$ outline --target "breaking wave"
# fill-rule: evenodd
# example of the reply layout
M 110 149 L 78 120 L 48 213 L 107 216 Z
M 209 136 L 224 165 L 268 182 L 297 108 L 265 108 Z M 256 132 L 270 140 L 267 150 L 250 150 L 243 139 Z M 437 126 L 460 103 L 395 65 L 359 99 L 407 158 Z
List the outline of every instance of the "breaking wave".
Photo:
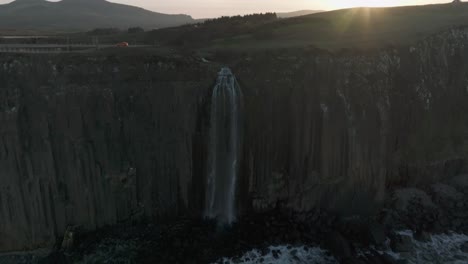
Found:
M 316 264 L 338 264 L 338 261 L 333 257 L 329 255 L 327 251 L 317 247 L 307 247 L 305 246 L 295 247 L 288 245 L 283 245 L 279 246 L 271 246 L 267 249 L 262 251 L 255 249 L 246 253 L 242 256 L 237 258 L 224 258 L 217 261 L 216 263 L 231 264 L 255 264 L 259 263 L 284 264 L 297 264 L 301 263 Z

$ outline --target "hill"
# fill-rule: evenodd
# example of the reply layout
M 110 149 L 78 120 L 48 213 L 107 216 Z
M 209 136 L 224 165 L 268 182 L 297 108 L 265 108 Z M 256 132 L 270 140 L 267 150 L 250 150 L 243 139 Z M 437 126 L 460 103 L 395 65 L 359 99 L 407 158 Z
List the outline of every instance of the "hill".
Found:
M 285 19 L 265 19 L 254 23 L 247 18 L 239 19 L 234 23 L 228 20 L 216 24 L 216 28 L 210 24 L 158 30 L 149 33 L 149 39 L 165 39 L 174 43 L 187 43 L 191 46 L 209 50 L 235 50 L 275 48 L 305 47 L 310 46 L 331 50 L 350 48 L 364 49 L 411 43 L 429 35 L 442 31 L 455 26 L 468 26 L 468 3 L 460 3 L 458 4 L 445 4 L 418 6 L 411 6 L 384 8 L 359 8 L 345 9 Z
M 56 31 L 78 31 L 88 30 L 93 28 L 106 27 L 125 28 L 137 26 L 149 29 L 168 27 L 186 24 L 194 21 L 190 16 L 184 15 L 170 15 L 149 11 L 142 8 L 126 5 L 111 3 L 104 0 L 63 0 L 59 2 L 50 2 L 43 0 L 17 0 L 8 4 L 0 5 L 0 31 L 4 31 L 8 29 L 23 30 Z
M 324 12 L 320 10 L 298 10 L 300 11 L 286 12 L 282 12 L 276 13 L 279 19 L 280 18 L 290 18 L 295 17 L 308 15 L 317 13 Z
M 260 27 L 248 34 L 238 35 L 225 39 L 214 40 L 213 46 L 227 48 L 254 48 L 277 47 L 306 46 L 314 46 L 327 49 L 356 48 L 371 48 L 392 45 L 408 44 L 428 35 L 444 30 L 451 27 L 468 25 L 468 3 L 461 3 L 457 4 L 444 4 L 420 6 L 412 6 L 385 8 L 357 8 L 332 11 L 276 21 Z M 266 37 L 259 39 L 260 31 Z

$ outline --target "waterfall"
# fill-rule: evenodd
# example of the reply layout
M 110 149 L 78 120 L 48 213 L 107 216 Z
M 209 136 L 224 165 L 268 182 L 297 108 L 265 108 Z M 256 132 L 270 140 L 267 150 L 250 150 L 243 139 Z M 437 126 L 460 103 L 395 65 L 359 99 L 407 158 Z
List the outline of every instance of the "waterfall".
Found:
M 231 224 L 236 218 L 235 200 L 237 179 L 238 175 L 241 140 L 241 102 L 242 94 L 239 86 L 234 76 L 229 68 L 222 68 L 218 75 L 217 81 L 212 94 L 208 157 L 208 169 L 205 208 L 205 216 L 208 218 L 216 219 L 223 224 Z

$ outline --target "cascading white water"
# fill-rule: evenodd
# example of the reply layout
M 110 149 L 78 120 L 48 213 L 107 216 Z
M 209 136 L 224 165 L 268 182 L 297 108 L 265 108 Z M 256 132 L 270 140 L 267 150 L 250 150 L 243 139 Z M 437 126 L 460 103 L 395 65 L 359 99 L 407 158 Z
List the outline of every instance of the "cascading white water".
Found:
M 229 68 L 222 68 L 218 75 L 217 82 L 212 93 L 208 162 L 208 168 L 205 209 L 205 216 L 209 218 L 216 219 L 223 224 L 231 224 L 236 219 L 235 201 L 236 187 L 237 181 L 241 141 L 241 102 L 242 94 L 239 86 L 234 76 Z

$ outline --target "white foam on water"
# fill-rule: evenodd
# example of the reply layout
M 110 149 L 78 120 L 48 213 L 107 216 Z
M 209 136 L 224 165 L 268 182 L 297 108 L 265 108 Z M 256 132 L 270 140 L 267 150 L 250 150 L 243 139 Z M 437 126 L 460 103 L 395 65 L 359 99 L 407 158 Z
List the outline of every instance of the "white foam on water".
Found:
M 223 258 L 214 263 L 233 264 L 256 264 L 260 263 L 277 264 L 301 264 L 305 263 L 310 264 L 339 264 L 339 262 L 333 257 L 328 254 L 328 252 L 318 247 L 306 247 L 302 246 L 298 247 L 293 247 L 289 245 L 283 245 L 279 246 L 270 246 L 267 251 L 268 253 L 264 255 L 260 250 L 255 249 L 246 253 L 242 256 L 238 258 Z
M 468 243 L 468 236 L 463 234 L 452 233 L 436 235 L 432 235 L 430 240 L 426 242 L 423 242 L 415 240 L 412 231 L 402 231 L 398 234 L 410 236 L 412 237 L 413 248 L 412 252 L 406 253 L 396 253 L 389 250 L 386 253 L 391 255 L 398 259 L 403 259 L 407 260 L 409 264 L 442 263 L 445 264 L 468 264 L 468 253 L 461 250 L 462 246 L 466 243 Z

